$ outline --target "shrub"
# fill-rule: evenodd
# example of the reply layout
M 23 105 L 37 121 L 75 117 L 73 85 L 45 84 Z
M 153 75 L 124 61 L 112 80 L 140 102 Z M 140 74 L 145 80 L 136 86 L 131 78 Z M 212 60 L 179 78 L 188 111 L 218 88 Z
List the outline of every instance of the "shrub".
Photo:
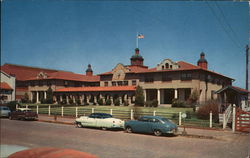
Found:
M 218 108 L 219 104 L 218 102 L 214 100 L 211 100 L 202 105 L 201 106 L 198 110 L 197 113 L 197 117 L 200 119 L 209 119 L 210 110 L 211 112 L 212 110 L 213 119 L 215 122 L 216 120 L 217 122 L 219 113 Z
M 111 100 L 109 99 L 106 100 L 106 105 L 111 105 Z
M 29 99 L 28 93 L 26 93 L 25 92 L 24 97 L 21 98 L 21 102 L 24 103 L 29 103 L 30 102 Z
M 76 104 L 78 105 L 82 104 L 81 103 L 80 99 L 76 99 Z
M 155 99 L 151 101 L 146 101 L 145 105 L 147 106 L 145 107 L 158 107 L 158 101 Z
M 97 103 L 100 105 L 104 105 L 104 102 L 102 98 L 100 99 L 98 99 Z
M 175 107 L 180 108 L 185 107 L 185 103 L 184 102 L 177 99 L 173 99 L 172 102 L 172 107 Z
M 69 104 L 73 104 L 73 99 L 71 97 L 69 100 Z
M 17 103 L 19 108 L 21 105 L 16 101 L 12 101 L 7 104 L 7 105 L 10 109 L 11 111 L 15 111 L 16 109 L 16 105 Z
M 47 96 L 46 103 L 51 104 L 53 103 L 53 91 L 50 86 L 47 91 Z
M 135 94 L 135 106 L 144 106 L 145 102 L 144 101 L 144 96 L 142 87 L 138 86 L 137 86 Z
M 128 106 L 129 105 L 127 100 L 126 99 L 123 103 L 124 106 Z
M 118 98 L 114 100 L 114 105 L 116 106 L 120 106 L 120 102 L 119 98 Z

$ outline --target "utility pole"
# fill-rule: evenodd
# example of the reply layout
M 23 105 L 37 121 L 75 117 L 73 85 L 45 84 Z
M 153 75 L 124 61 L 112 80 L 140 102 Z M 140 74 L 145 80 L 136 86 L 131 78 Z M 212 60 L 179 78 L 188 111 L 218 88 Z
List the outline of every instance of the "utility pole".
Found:
M 248 90 L 248 53 L 249 49 L 248 45 L 246 45 L 246 90 Z

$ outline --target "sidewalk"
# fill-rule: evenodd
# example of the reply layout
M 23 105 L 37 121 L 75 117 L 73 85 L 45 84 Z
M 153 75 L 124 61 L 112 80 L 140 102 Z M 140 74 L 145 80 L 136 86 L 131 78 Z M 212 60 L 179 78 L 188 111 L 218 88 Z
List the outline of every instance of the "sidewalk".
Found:
M 183 127 L 179 127 L 179 133 L 177 133 L 181 136 L 193 138 L 208 139 L 226 140 L 230 140 L 234 139 L 240 135 L 250 135 L 250 133 L 241 133 L 237 132 L 233 133 L 232 131 L 219 129 L 207 129 L 189 128 L 185 128 L 187 135 L 182 135 L 183 129 L 184 131 Z M 50 116 L 46 115 L 42 115 L 40 114 L 38 118 L 38 121 L 44 122 L 57 123 L 63 124 L 74 125 L 75 119 L 74 117 L 65 117 L 57 116 L 56 118 L 52 115 Z

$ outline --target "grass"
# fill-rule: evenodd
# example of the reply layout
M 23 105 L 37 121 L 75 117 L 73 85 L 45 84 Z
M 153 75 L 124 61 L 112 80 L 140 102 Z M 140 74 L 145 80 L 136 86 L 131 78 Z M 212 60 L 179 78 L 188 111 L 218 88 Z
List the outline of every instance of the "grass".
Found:
M 63 111 L 64 109 L 63 115 L 65 116 L 69 116 L 76 117 L 76 107 L 77 107 L 78 118 L 80 116 L 87 116 L 92 113 L 92 108 L 94 108 L 94 112 L 96 112 L 111 113 L 111 109 L 112 109 L 112 115 L 116 118 L 124 119 L 125 120 L 129 120 L 131 115 L 131 110 L 132 108 L 134 112 L 134 116 L 153 115 L 154 110 L 157 116 L 162 116 L 170 119 L 176 123 L 177 124 L 178 124 L 179 118 L 179 112 L 189 112 L 191 118 L 188 118 L 181 121 L 187 126 L 199 127 L 204 128 L 208 128 L 209 126 L 209 120 L 204 120 L 198 119 L 192 108 L 182 108 L 160 107 L 156 107 L 158 108 L 150 107 L 142 107 L 120 106 L 95 106 L 91 105 L 87 106 L 75 106 L 64 105 Z M 48 114 L 49 110 L 48 107 L 50 104 L 28 104 L 30 109 L 31 107 L 35 112 L 36 110 L 37 105 L 39 106 L 39 114 Z M 62 105 L 51 105 L 51 107 L 50 111 L 51 115 L 62 115 Z M 213 127 L 219 128 L 219 124 L 213 122 Z M 26 104 L 21 105 L 25 107 Z

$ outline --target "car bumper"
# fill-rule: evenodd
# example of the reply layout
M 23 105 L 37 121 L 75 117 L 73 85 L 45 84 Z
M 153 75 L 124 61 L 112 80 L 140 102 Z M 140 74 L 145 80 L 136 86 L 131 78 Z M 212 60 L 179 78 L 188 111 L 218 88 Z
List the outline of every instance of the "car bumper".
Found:
M 178 132 L 178 128 L 177 128 L 170 130 L 165 133 L 172 134 L 177 134 Z

